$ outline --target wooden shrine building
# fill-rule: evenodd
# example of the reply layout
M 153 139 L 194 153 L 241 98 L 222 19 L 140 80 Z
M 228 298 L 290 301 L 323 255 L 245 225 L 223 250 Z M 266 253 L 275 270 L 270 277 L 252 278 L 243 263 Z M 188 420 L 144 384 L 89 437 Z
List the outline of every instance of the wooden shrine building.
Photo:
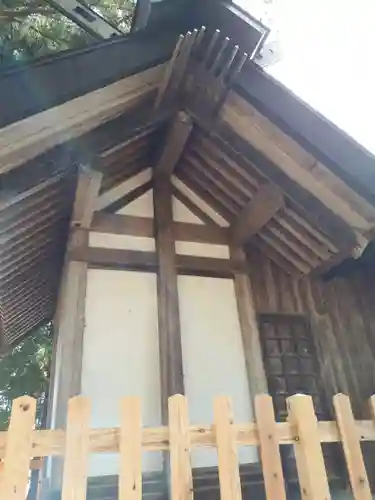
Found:
M 269 30 L 226 0 L 164 0 L 152 4 L 145 27 L 123 37 L 4 71 L 0 78 L 0 347 L 4 351 L 33 332 L 38 325 L 53 320 L 55 332 L 54 355 L 47 425 L 64 429 L 68 399 L 78 393 L 91 397 L 94 427 L 117 426 L 117 404 L 121 395 L 139 395 L 144 408 L 143 421 L 146 426 L 159 425 L 167 419 L 167 398 L 177 392 L 188 395 L 192 423 L 210 421 L 211 400 L 217 393 L 232 396 L 237 421 L 250 420 L 255 395 L 266 391 L 273 396 L 278 420 L 286 419 L 285 398 L 294 393 L 312 394 L 317 414 L 329 419 L 331 395 L 339 391 L 350 395 L 356 416 L 363 417 L 365 399 L 375 392 L 374 238 L 375 222 L 375 158 L 264 72 L 255 61 Z M 118 464 L 112 455 L 95 455 L 90 465 L 89 499 L 113 499 Z M 217 499 L 217 457 L 203 450 L 192 457 L 197 496 Z M 162 455 L 151 454 L 144 459 L 144 496 L 163 498 L 166 494 Z M 251 448 L 240 449 L 242 487 L 263 499 L 258 454 Z M 338 498 L 347 481 L 340 471 L 340 450 L 326 446 L 327 466 Z M 62 465 L 54 459 L 43 470 L 43 490 L 47 498 L 60 490 Z M 292 453 L 283 454 L 291 498 L 295 476 Z

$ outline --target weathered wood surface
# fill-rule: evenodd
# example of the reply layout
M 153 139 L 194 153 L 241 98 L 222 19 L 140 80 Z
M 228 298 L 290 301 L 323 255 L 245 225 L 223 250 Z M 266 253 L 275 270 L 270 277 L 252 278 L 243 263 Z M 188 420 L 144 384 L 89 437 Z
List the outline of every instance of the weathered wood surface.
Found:
M 318 278 L 308 277 L 297 280 L 287 274 L 278 266 L 255 248 L 248 248 L 249 268 L 255 306 L 258 313 L 302 315 L 309 321 L 318 361 L 318 372 L 321 382 L 319 391 L 329 402 L 335 393 L 342 392 L 349 395 L 356 418 L 367 418 L 363 402 L 372 392 L 375 385 L 375 319 L 373 313 L 373 306 L 375 299 L 372 274 L 364 268 L 347 272 L 343 277 L 338 276 L 325 282 Z M 375 476 L 369 471 L 373 470 L 373 443 L 366 445 L 364 452 L 365 462 L 369 472 L 369 481 L 373 482 Z M 333 416 L 333 405 L 328 405 L 329 412 Z
M 354 230 L 367 231 L 374 225 L 375 208 L 334 174 L 324 165 L 317 161 L 314 157 L 257 111 L 253 106 L 233 92 L 223 108 L 223 119 L 244 139 L 250 143 L 272 161 L 291 179 L 296 182 L 305 190 L 321 201 L 331 212 L 339 217 L 344 221 Z
M 255 395 L 267 392 L 267 381 L 263 361 L 259 335 L 259 331 L 251 281 L 249 275 L 244 272 L 236 272 L 234 275 L 234 284 L 238 315 L 241 331 L 249 386 L 251 394 L 251 402 Z M 245 266 L 246 262 L 246 258 L 242 249 L 238 247 L 230 247 L 230 253 L 233 264 L 238 263 Z
M 154 176 L 154 216 L 157 266 L 158 327 L 159 335 L 159 342 L 162 412 L 163 421 L 167 421 L 168 409 L 168 397 L 174 394 L 184 394 L 184 387 L 181 340 L 181 328 L 180 324 L 175 245 L 172 223 L 173 219 L 172 200 L 172 188 L 170 177 L 161 171 Z
M 259 190 L 242 210 L 232 225 L 231 230 L 233 239 L 235 243 L 240 245 L 245 243 L 252 236 L 260 231 L 277 213 L 284 205 L 284 197 L 282 191 L 274 185 L 264 185 Z
M 125 234 L 135 236 L 149 237 L 153 238 L 155 236 L 154 223 L 153 218 L 95 212 L 91 226 L 91 231 L 115 234 Z M 217 226 L 173 221 L 172 227 L 175 240 L 224 245 L 229 244 L 228 229 Z
M 171 176 L 176 165 L 185 147 L 186 143 L 193 128 L 193 124 L 189 116 L 185 112 L 181 111 L 177 115 L 168 134 L 163 152 L 159 161 L 155 169 L 156 175 L 162 174 L 167 176 Z
M 138 103 L 153 90 L 155 89 L 162 75 L 164 65 L 160 65 L 79 97 L 60 105 L 24 119 L 2 129 L 0 135 L 0 145 L 1 173 L 11 170 L 20 164 L 40 154 L 58 144 L 81 135 Z M 60 120 L 55 120 L 58 115 Z
M 153 272 L 157 270 L 160 264 L 158 260 L 156 252 L 104 248 L 100 247 L 88 247 L 86 248 L 78 248 L 69 252 L 68 256 L 70 260 L 88 263 L 89 267 L 108 269 L 127 269 L 149 271 Z M 232 277 L 234 273 L 243 273 L 248 270 L 244 262 L 221 258 L 192 256 L 188 255 L 176 255 L 175 260 L 175 264 L 178 274 L 204 275 L 216 277 Z

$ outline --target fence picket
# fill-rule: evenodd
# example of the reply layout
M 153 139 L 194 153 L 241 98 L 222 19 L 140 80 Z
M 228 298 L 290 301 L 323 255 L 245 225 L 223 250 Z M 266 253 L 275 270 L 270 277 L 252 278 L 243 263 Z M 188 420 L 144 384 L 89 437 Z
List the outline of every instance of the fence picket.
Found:
M 288 420 L 295 425 L 297 434 L 295 438 L 294 448 L 301 493 L 304 498 L 310 500 L 330 500 L 330 494 L 324 460 L 320 443 L 317 421 L 311 396 L 301 395 L 290 396 L 287 400 L 288 410 Z
M 349 397 L 343 394 L 336 394 L 333 399 L 334 406 L 338 428 L 342 443 L 350 481 L 353 494 L 355 500 L 370 500 L 372 497 L 361 449 L 360 442 L 360 438 L 353 414 L 350 402 Z
M 221 496 L 221 500 L 241 500 L 242 498 L 238 459 L 237 448 L 233 426 L 233 414 L 231 400 L 226 397 L 217 397 L 214 401 L 214 420 L 216 439 L 218 458 L 218 467 Z
M 170 463 L 171 471 L 171 500 L 193 500 L 193 486 L 190 451 L 191 447 L 189 432 L 188 406 L 186 398 L 181 395 L 176 395 L 169 398 L 168 402 L 169 416 Z
M 86 398 L 79 396 L 69 399 L 68 409 L 65 448 L 65 454 L 63 478 L 62 493 L 61 500 L 86 500 L 88 460 L 89 430 L 90 414 L 90 401 Z
M 120 441 L 119 445 L 120 451 L 120 465 L 119 488 L 119 500 L 140 500 L 142 497 L 142 429 L 140 399 L 135 397 L 124 398 L 121 402 L 121 418 Z
M 33 430 L 35 423 L 36 401 L 32 398 L 27 396 L 23 396 L 14 400 L 12 405 L 11 418 L 7 435 L 7 439 L 4 466 L 0 482 L 0 498 L 3 500 L 23 500 L 26 498 L 28 483 L 30 458 L 32 455 L 32 444 Z
M 260 394 L 255 396 L 255 411 L 259 437 L 261 461 L 265 486 L 266 496 L 268 500 L 286 500 L 286 496 L 279 443 L 277 437 L 277 425 L 275 419 L 272 397 L 267 394 Z

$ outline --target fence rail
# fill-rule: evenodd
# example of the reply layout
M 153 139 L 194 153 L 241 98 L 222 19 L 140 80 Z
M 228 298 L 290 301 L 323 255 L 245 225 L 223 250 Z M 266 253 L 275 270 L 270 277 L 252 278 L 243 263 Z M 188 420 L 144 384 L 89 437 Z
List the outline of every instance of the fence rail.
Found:
M 69 403 L 66 430 L 34 430 L 36 404 L 35 400 L 27 396 L 16 399 L 13 403 L 9 431 L 0 433 L 0 457 L 3 461 L 3 467 L 0 473 L 0 500 L 24 500 L 29 477 L 30 459 L 51 456 L 64 455 L 64 467 L 62 491 L 62 500 L 86 500 L 88 461 L 89 453 L 116 452 L 120 453 L 119 500 L 140 500 L 142 495 L 142 451 L 167 450 L 170 456 L 171 500 L 193 500 L 193 482 L 190 455 L 192 447 L 213 447 L 217 448 L 219 480 L 222 500 L 242 500 L 237 447 L 241 445 L 255 445 L 259 447 L 267 500 L 285 500 L 286 496 L 279 445 L 293 444 L 295 453 L 300 488 L 304 498 L 314 500 L 328 500 L 330 496 L 328 481 L 321 446 L 323 442 L 341 442 L 342 444 L 354 500 L 371 500 L 372 496 L 361 450 L 361 441 L 375 441 L 375 397 L 370 398 L 370 409 L 373 420 L 356 421 L 353 416 L 349 398 L 341 393 L 333 397 L 336 421 L 317 421 L 311 397 L 303 395 L 295 395 L 287 399 L 288 422 L 276 423 L 271 396 L 259 394 L 255 399 L 255 411 L 256 423 L 234 424 L 231 400 L 226 397 L 217 397 L 214 401 L 214 425 L 193 426 L 189 424 L 187 399 L 179 394 L 169 398 L 169 426 L 154 428 L 142 428 L 140 402 L 138 398 L 123 398 L 120 405 L 120 428 L 90 429 L 90 401 L 82 396 L 72 398 Z

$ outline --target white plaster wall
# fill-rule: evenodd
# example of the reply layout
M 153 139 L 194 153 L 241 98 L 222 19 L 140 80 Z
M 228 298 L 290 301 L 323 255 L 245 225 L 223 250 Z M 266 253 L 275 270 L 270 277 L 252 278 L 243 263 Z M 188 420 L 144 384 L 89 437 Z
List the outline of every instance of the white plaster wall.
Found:
M 219 214 L 206 202 L 186 185 L 176 177 L 172 175 L 172 183 L 176 189 L 187 197 L 192 202 L 199 207 L 202 211 L 213 219 L 219 226 L 225 227 L 229 226 L 229 222 L 226 220 Z M 189 220 L 185 222 L 190 222 Z
M 229 259 L 229 249 L 227 245 L 204 244 L 202 243 L 179 241 L 175 241 L 175 248 L 176 254 L 183 255 L 188 255 L 204 257 L 220 258 L 225 259 Z
M 229 259 L 230 255 L 228 246 L 226 245 L 204 244 L 195 242 L 177 241 L 175 243 L 175 250 L 178 255 L 188 255 L 206 257 Z M 173 215 L 173 219 L 178 222 L 195 223 L 203 224 L 201 220 L 194 214 L 182 203 L 177 199 L 174 196 L 172 200 Z
M 196 424 L 212 423 L 213 416 L 212 405 L 214 396 L 225 395 L 233 398 L 235 422 L 249 422 L 252 418 L 252 409 L 246 371 L 243 347 L 233 284 L 233 280 L 190 276 L 178 276 L 178 283 L 185 389 L 188 397 L 191 421 Z M 193 466 L 198 467 L 217 465 L 216 451 L 207 449 L 193 452 Z M 240 463 L 250 463 L 258 460 L 257 451 L 252 447 L 244 447 L 239 450 Z
M 118 214 L 127 215 L 147 217 L 154 218 L 153 196 L 153 192 L 154 191 L 150 190 L 144 194 L 121 209 L 117 212 Z
M 142 237 L 127 235 L 110 234 L 106 233 L 90 232 L 89 239 L 89 246 L 94 247 L 108 248 L 117 249 L 132 250 L 149 251 L 155 251 L 155 238 Z
M 105 270 L 89 270 L 88 274 L 82 374 L 82 393 L 90 398 L 92 403 L 92 415 L 91 426 L 96 427 L 110 427 L 119 425 L 119 401 L 122 396 L 135 395 L 141 397 L 143 425 L 148 426 L 161 425 L 159 355 L 157 321 L 156 275 L 151 273 Z M 118 455 L 98 454 L 91 458 L 89 475 L 118 474 Z M 144 455 L 143 470 L 160 470 L 162 464 L 160 455 L 148 453 Z
M 141 186 L 152 178 L 152 168 L 147 168 L 147 169 L 119 184 L 107 191 L 106 191 L 98 197 L 95 208 L 98 211 L 103 209 L 109 205 L 116 200 L 120 198 L 130 192 L 136 188 Z
M 173 217 L 175 221 L 180 222 L 184 222 L 200 224 L 204 224 L 204 222 L 198 217 L 188 208 L 179 200 L 174 196 L 172 198 Z
M 89 239 L 89 246 L 95 247 L 130 250 L 151 251 L 155 251 L 155 238 L 141 237 L 128 235 L 110 234 L 106 233 L 90 232 Z M 117 212 L 118 214 L 153 218 L 153 192 L 150 190 Z

